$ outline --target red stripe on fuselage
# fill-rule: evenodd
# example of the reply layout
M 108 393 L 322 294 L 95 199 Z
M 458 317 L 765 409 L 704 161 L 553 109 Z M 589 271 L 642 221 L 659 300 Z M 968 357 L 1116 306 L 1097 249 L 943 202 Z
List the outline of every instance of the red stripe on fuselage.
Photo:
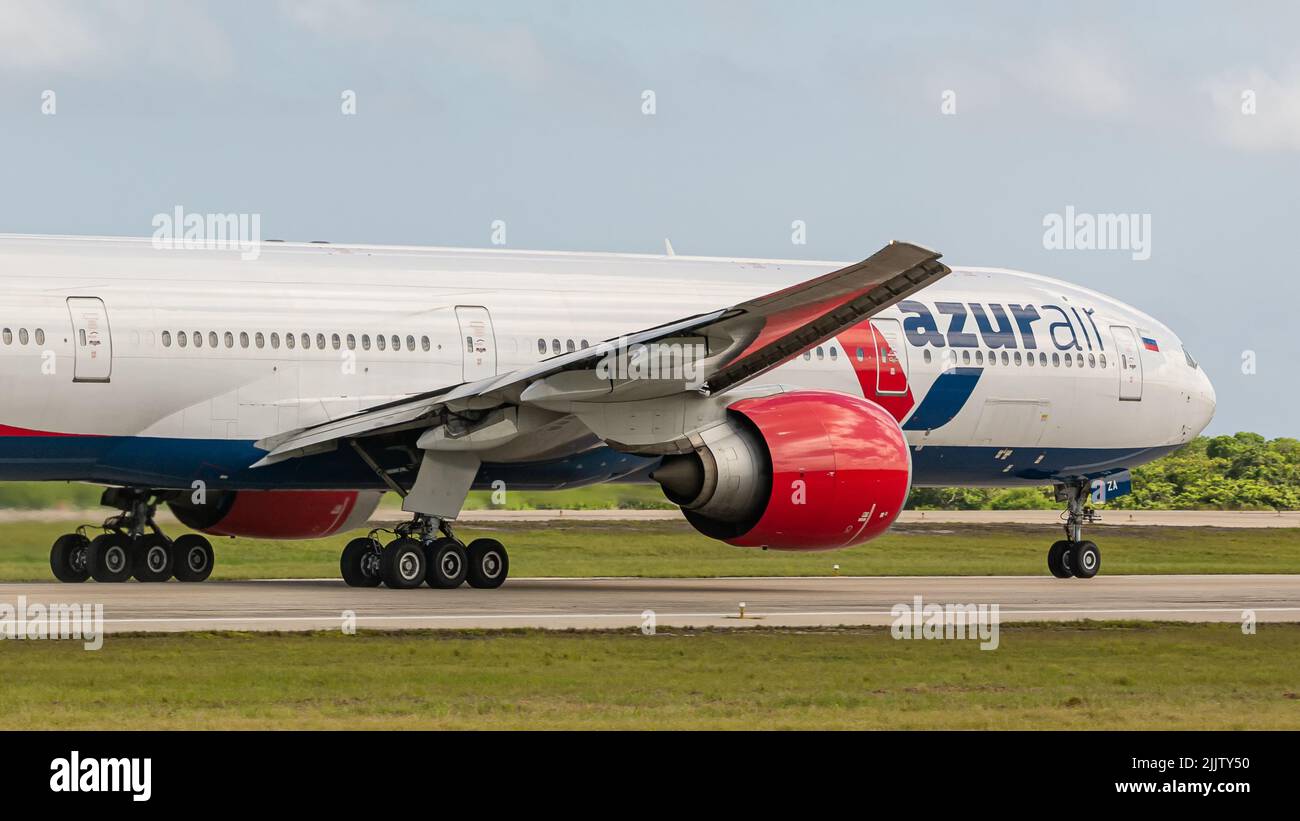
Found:
M 42 431 L 0 424 L 0 437 L 70 437 L 99 436 L 99 434 L 86 434 L 59 432 Z
M 916 404 L 910 386 L 906 384 L 906 375 L 897 363 L 897 354 L 870 321 L 865 321 L 839 334 L 838 339 L 854 370 L 864 397 L 882 406 L 901 424 Z M 894 367 L 899 369 L 899 374 L 885 374 L 885 381 L 901 378 L 906 388 L 905 393 L 879 393 L 880 380 L 880 358 L 882 354 L 895 362 Z M 860 347 L 863 351 L 863 359 L 859 360 L 856 353 Z

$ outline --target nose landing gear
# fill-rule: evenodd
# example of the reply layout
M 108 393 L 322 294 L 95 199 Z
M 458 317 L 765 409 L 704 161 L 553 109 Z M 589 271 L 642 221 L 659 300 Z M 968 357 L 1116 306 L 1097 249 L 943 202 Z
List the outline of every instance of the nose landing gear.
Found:
M 1049 571 L 1057 578 L 1093 578 L 1100 571 L 1101 555 L 1097 544 L 1082 538 L 1083 525 L 1099 522 L 1100 516 L 1091 506 L 1086 505 L 1090 492 L 1090 482 L 1082 482 L 1058 486 L 1056 500 L 1068 502 L 1064 525 L 1066 539 L 1054 543 L 1049 550 L 1047 559 Z

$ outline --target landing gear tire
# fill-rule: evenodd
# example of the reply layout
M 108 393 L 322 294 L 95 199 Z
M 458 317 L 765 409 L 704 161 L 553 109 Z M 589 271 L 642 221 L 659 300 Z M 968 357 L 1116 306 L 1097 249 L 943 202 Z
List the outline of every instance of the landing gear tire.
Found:
M 351 540 L 345 547 L 340 558 L 340 567 L 342 578 L 349 587 L 378 587 L 383 581 L 380 570 L 382 551 L 382 546 L 376 539 L 363 537 Z
M 427 567 L 426 581 L 431 588 L 442 589 L 452 589 L 460 586 L 466 579 L 469 562 L 467 555 L 466 548 L 453 538 L 439 538 L 429 543 L 425 548 Z
M 387 586 L 394 589 L 411 589 L 419 586 L 425 579 L 427 563 L 423 545 L 418 541 L 408 538 L 399 538 L 383 549 L 380 559 L 380 575 Z
M 165 538 L 157 535 L 143 535 L 138 538 L 132 546 L 132 574 L 137 581 L 151 583 L 166 582 L 171 578 L 173 570 L 173 554 Z
M 476 539 L 467 547 L 468 561 L 467 581 L 471 587 L 482 589 L 494 589 L 500 587 L 507 578 L 509 569 L 509 559 L 507 551 L 499 541 L 492 539 Z
M 80 534 L 74 533 L 61 536 L 53 543 L 50 555 L 50 564 L 54 575 L 61 583 L 81 583 L 86 581 L 90 576 L 87 560 L 88 539 Z
M 120 534 L 111 532 L 102 534 L 91 540 L 87 548 L 87 564 L 90 574 L 98 583 L 118 583 L 126 581 L 131 574 L 130 540 Z
M 1057 578 L 1070 578 L 1074 575 L 1071 569 L 1072 551 L 1073 546 L 1069 541 L 1061 540 L 1054 543 L 1049 550 L 1047 561 L 1050 572 Z
M 1088 579 L 1096 576 L 1100 569 L 1101 561 L 1100 551 L 1096 544 L 1090 541 L 1081 541 L 1071 545 L 1069 564 L 1074 576 L 1078 578 Z
M 215 564 L 214 551 L 208 539 L 196 534 L 185 534 L 176 539 L 172 544 L 173 570 L 176 580 L 183 582 L 203 582 L 210 576 Z

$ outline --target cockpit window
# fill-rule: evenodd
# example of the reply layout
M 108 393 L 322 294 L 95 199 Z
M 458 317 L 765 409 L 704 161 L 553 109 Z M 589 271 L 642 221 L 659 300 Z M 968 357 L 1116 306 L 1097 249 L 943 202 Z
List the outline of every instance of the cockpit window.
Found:
M 1198 368 L 1198 363 L 1193 357 L 1187 350 L 1186 348 L 1182 348 L 1188 366 L 1194 369 Z

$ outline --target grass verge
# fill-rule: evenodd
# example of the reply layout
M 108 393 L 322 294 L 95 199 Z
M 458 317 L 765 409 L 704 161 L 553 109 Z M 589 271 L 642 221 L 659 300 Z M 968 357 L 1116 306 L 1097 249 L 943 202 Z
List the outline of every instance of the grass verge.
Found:
M 274 634 L 213 633 L 109 637 L 99 652 L 85 652 L 77 642 L 0 642 L 0 669 L 6 670 L 0 727 L 15 728 L 846 728 L 1300 728 L 1300 707 L 1294 661 L 1300 654 L 1300 624 L 1263 624 L 1256 636 L 1243 635 L 1239 626 L 1152 623 L 1002 626 L 1000 649 L 982 652 L 975 641 L 897 641 L 883 628 L 824 629 L 664 630 L 650 637 L 634 631 L 549 633 L 539 631 Z

